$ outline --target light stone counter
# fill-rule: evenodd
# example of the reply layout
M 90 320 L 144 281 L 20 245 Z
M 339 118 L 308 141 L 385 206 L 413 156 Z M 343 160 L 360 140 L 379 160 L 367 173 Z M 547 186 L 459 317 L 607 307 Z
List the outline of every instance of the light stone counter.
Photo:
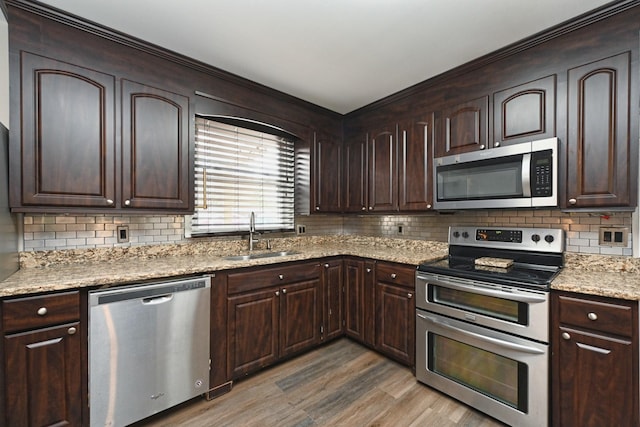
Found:
M 176 245 L 163 245 L 101 249 L 36 252 L 21 253 L 21 269 L 0 283 L 0 297 L 97 286 L 109 286 L 146 280 L 207 273 L 238 268 L 343 255 L 349 255 L 413 265 L 447 256 L 447 243 L 398 239 L 340 236 L 319 237 L 274 239 L 272 251 L 295 251 L 295 254 L 282 257 L 264 258 L 245 261 L 231 261 L 223 259 L 229 255 L 246 254 L 246 241 L 218 241 Z M 254 253 L 270 251 L 262 250 Z
M 612 256 L 573 254 L 567 253 L 565 257 L 565 267 L 558 277 L 552 282 L 552 289 L 631 300 L 640 300 L 640 259 L 636 258 Z

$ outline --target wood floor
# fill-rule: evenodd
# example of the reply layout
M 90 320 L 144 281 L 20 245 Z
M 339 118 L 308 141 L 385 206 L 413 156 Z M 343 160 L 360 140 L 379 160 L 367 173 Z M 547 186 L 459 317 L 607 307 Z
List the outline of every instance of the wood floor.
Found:
M 350 340 L 342 339 L 263 371 L 235 384 L 232 391 L 211 401 L 200 398 L 192 400 L 180 406 L 136 424 L 136 427 L 185 426 L 193 427 L 254 426 L 302 427 L 315 426 L 381 426 L 487 427 L 504 425 L 462 404 L 417 382 L 410 370 Z

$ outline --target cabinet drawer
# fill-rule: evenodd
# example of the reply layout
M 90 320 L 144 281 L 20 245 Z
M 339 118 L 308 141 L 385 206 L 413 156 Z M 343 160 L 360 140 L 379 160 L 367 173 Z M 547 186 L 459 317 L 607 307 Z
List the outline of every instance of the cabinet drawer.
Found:
M 631 337 L 633 333 L 633 311 L 631 305 L 626 305 L 621 302 L 603 300 L 599 301 L 573 298 L 560 295 L 559 300 L 559 319 L 561 323 L 617 335 Z
M 232 273 L 228 274 L 228 293 L 231 294 L 255 290 L 267 287 L 318 278 L 320 277 L 320 268 L 318 263 L 309 263 L 300 265 L 271 267 L 245 272 Z
M 415 270 L 410 268 L 387 263 L 378 263 L 376 266 L 376 280 L 413 288 L 415 287 Z
M 80 306 L 79 291 L 22 298 L 2 301 L 3 315 L 3 323 L 5 333 L 38 328 L 50 325 L 79 320 L 80 316 Z

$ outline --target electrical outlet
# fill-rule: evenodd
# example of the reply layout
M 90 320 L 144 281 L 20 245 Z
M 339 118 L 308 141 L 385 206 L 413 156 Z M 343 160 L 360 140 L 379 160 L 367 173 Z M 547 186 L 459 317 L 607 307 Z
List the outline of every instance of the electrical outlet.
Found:
M 629 227 L 600 227 L 599 232 L 599 245 L 604 246 L 613 246 L 628 247 L 628 239 Z
M 403 234 L 404 228 L 403 224 L 398 224 L 397 229 L 397 234 Z
M 117 242 L 120 243 L 128 243 L 129 241 L 129 228 L 126 224 L 122 226 L 118 226 L 117 229 Z
M 304 225 L 298 225 L 297 228 L 297 234 L 302 234 L 306 233 L 306 226 Z

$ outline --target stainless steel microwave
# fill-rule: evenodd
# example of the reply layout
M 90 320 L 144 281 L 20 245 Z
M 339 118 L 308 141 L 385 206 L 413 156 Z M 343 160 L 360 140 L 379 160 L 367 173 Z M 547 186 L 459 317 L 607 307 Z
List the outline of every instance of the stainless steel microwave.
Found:
M 456 155 L 434 158 L 434 208 L 444 210 L 491 208 L 555 207 L 558 203 L 558 138 L 551 138 L 535 141 Z

